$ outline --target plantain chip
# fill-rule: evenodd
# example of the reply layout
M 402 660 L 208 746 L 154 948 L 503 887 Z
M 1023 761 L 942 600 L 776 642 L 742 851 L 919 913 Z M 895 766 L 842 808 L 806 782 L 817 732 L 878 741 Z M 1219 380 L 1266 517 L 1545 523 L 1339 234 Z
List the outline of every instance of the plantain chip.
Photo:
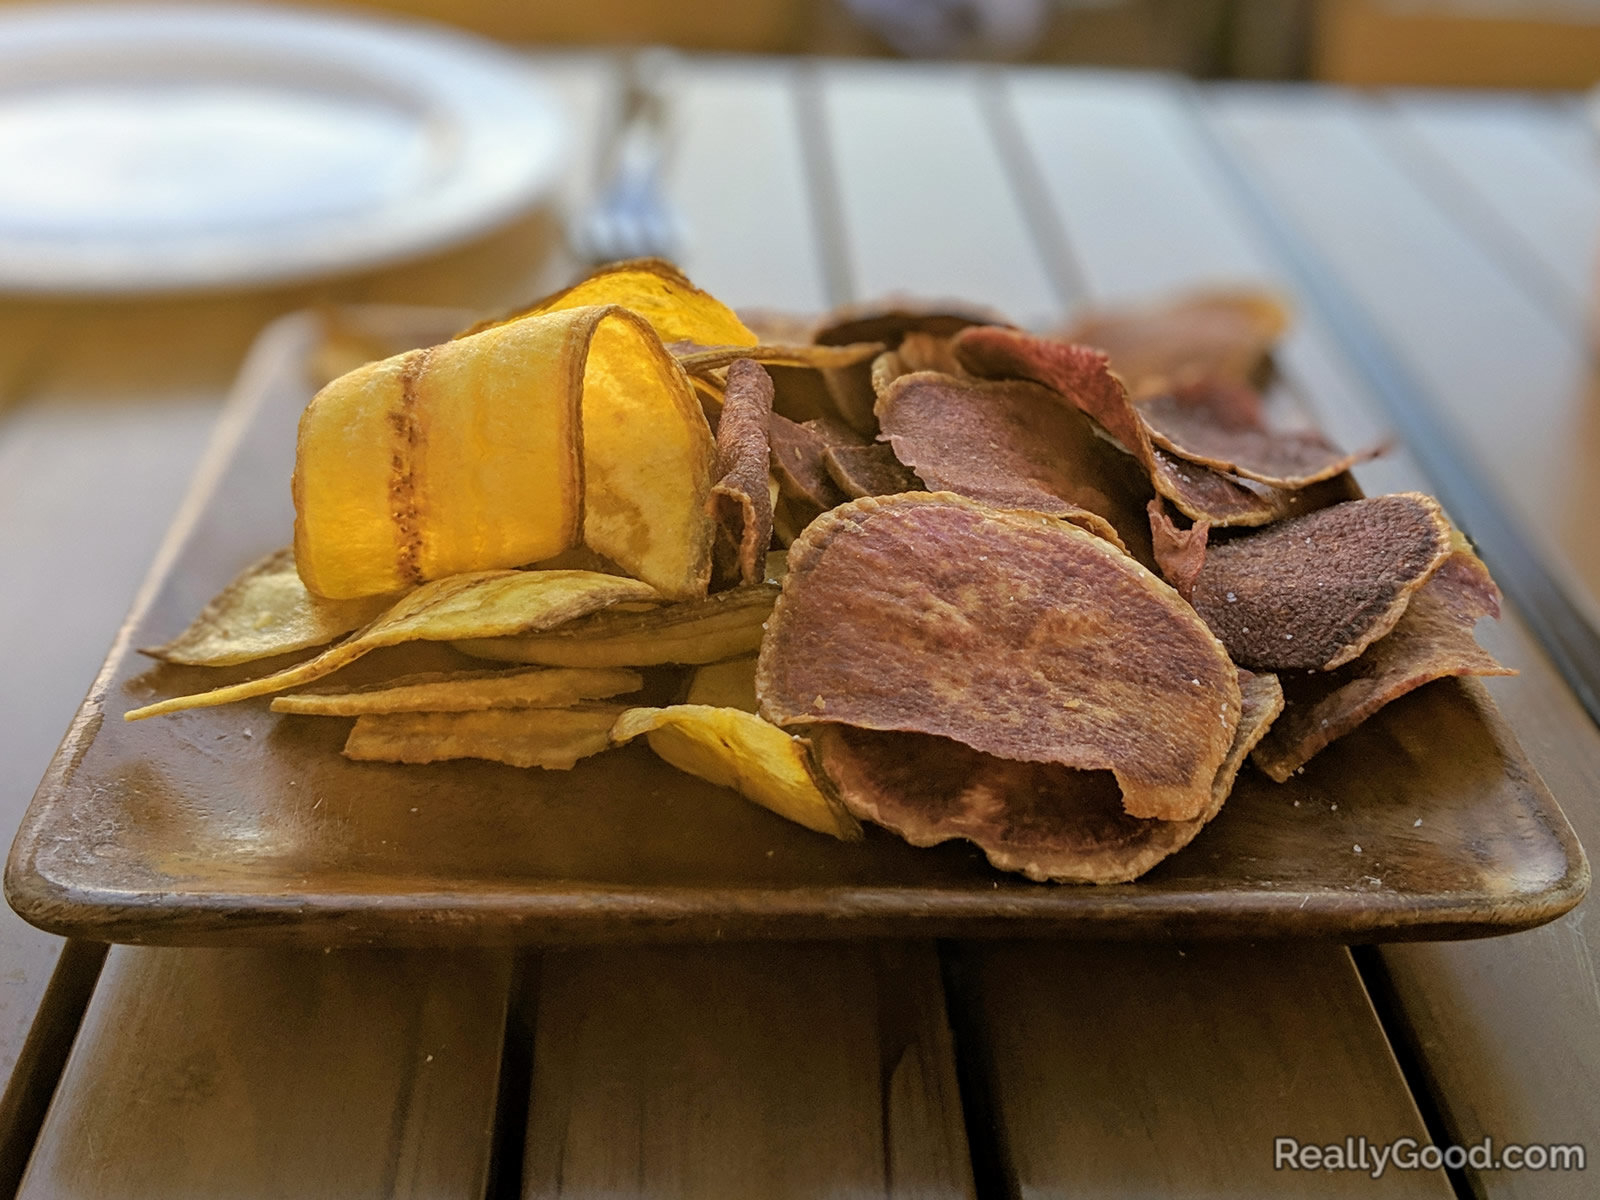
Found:
M 569 769 L 580 759 L 608 749 L 611 728 L 626 708 L 615 705 L 588 704 L 562 708 L 493 709 L 464 712 L 409 712 L 359 716 L 344 746 L 345 757 L 361 761 L 423 764 L 463 758 L 483 759 L 522 768 Z
M 771 614 L 779 588 L 766 581 L 722 591 L 699 600 L 671 605 L 644 612 L 598 613 L 556 629 L 527 636 L 465 638 L 453 644 L 466 654 L 491 660 L 574 667 L 617 667 L 708 663 L 755 652 L 761 644 L 764 624 Z
M 738 709 L 752 714 L 758 711 L 755 690 L 756 659 L 752 656 L 699 666 L 694 672 L 685 699 L 686 704 Z
M 271 704 L 272 712 L 343 717 L 402 712 L 459 712 L 506 708 L 549 708 L 636 691 L 643 686 L 643 678 L 636 672 L 618 669 L 530 668 L 526 669 L 434 672 L 403 676 L 343 692 L 332 691 L 306 692 L 276 697 Z
M 184 632 L 163 646 L 144 650 L 145 654 L 175 664 L 210 666 L 234 665 L 328 644 L 340 636 L 362 627 L 395 602 L 391 595 L 350 600 L 329 600 L 308 592 L 298 573 L 292 549 L 285 548 L 251 565 L 214 598 Z
M 309 660 L 261 678 L 197 694 L 168 699 L 130 711 L 124 718 L 130 720 L 257 697 L 313 682 L 353 662 L 373 649 L 413 641 L 452 641 L 465 638 L 496 637 L 552 628 L 615 604 L 660 599 L 654 589 L 634 579 L 591 572 L 555 571 L 499 571 L 453 576 L 418 587 L 357 634 Z
M 809 767 L 809 744 L 754 715 L 737 709 L 687 704 L 661 708 L 634 708 L 621 715 L 611 733 L 613 743 L 623 743 L 643 733 L 655 754 L 685 772 L 739 792 L 742 796 L 795 823 L 848 842 L 862 838 L 861 826 L 832 795 L 820 788 Z
M 540 314 L 595 305 L 617 305 L 633 311 L 650 324 L 664 343 L 686 342 L 702 346 L 754 346 L 759 339 L 725 304 L 698 288 L 673 264 L 657 257 L 620 261 L 602 268 L 573 285 L 544 298 L 517 313 L 475 326 L 461 337 Z
M 817 369 L 848 367 L 869 362 L 883 352 L 884 348 L 880 343 L 867 342 L 835 346 L 807 344 L 763 344 L 688 348 L 675 356 L 680 366 L 692 376 L 706 376 L 726 369 L 737 359 L 749 359 L 767 366 L 780 366 Z

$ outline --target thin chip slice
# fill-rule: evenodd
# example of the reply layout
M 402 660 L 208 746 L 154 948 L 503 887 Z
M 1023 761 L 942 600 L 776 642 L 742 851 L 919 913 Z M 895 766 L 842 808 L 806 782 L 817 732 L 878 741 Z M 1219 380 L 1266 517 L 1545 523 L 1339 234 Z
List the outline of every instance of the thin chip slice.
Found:
M 134 720 L 188 709 L 213 706 L 278 692 L 323 678 L 374 649 L 414 641 L 451 641 L 467 638 L 492 638 L 552 628 L 616 604 L 660 600 L 659 593 L 636 579 L 584 571 L 498 571 L 453 576 L 420 586 L 352 637 L 309 660 L 261 678 L 192 695 L 163 700 L 128 712 L 124 719 Z
M 1474 639 L 1473 628 L 1482 616 L 1499 616 L 1498 593 L 1484 566 L 1471 552 L 1456 552 L 1415 595 L 1391 633 L 1371 645 L 1359 658 L 1332 672 L 1285 677 L 1286 712 L 1254 752 L 1253 760 L 1268 776 L 1282 783 L 1332 741 L 1344 736 L 1390 702 L 1431 681 L 1452 676 L 1512 675 L 1517 672 L 1499 665 Z
M 1205 383 L 1150 397 L 1137 406 L 1154 444 L 1189 462 L 1279 488 L 1298 489 L 1332 478 L 1381 453 L 1381 445 L 1347 454 L 1318 432 L 1270 430 L 1261 420 L 1249 421 L 1231 417 L 1230 407 L 1237 408 L 1227 395 L 1238 390 Z M 1223 403 L 1212 404 L 1211 399 L 1224 392 Z
M 1152 444 L 1150 433 L 1121 380 L 1110 371 L 1104 354 L 1089 347 L 1069 344 L 1006 329 L 974 328 L 957 335 L 954 342 L 957 355 L 968 370 L 982 377 L 1028 379 L 1051 388 L 1072 401 L 1142 465 L 1156 490 L 1192 520 L 1205 520 L 1214 526 L 1259 525 L 1279 520 L 1293 511 L 1293 492 L 1252 484 L 1180 459 Z
M 674 264 L 658 258 L 644 258 L 611 263 L 569 287 L 544 298 L 519 312 L 472 327 L 462 337 L 541 314 L 595 305 L 617 305 L 637 313 L 653 327 L 664 343 L 688 342 L 704 346 L 756 345 L 758 339 L 731 309 L 695 286 Z
M 1209 546 L 1190 595 L 1193 605 L 1237 662 L 1253 669 L 1276 670 L 1297 669 L 1330 670 L 1348 662 L 1396 626 L 1414 593 L 1451 554 L 1453 531 L 1437 501 L 1419 493 L 1401 493 L 1346 502 Z
M 765 561 L 772 535 L 772 507 L 769 492 L 769 430 L 774 389 L 767 372 L 755 361 L 740 359 L 729 365 L 725 402 L 716 434 L 718 482 L 712 488 L 712 506 L 717 525 L 716 574 L 725 581 L 753 584 L 763 580 Z
M 708 663 L 755 652 L 761 643 L 764 623 L 769 619 L 779 588 L 766 582 L 717 592 L 699 601 L 680 603 L 645 612 L 599 613 L 544 634 L 460 640 L 453 644 L 464 653 L 492 660 L 575 667 L 618 667 Z
M 466 758 L 489 760 L 520 768 L 569 769 L 580 759 L 599 753 L 610 747 L 610 732 L 625 706 L 592 704 L 560 708 L 495 709 L 465 712 L 408 712 L 359 716 L 342 751 L 349 758 L 360 761 L 423 764 Z
M 751 713 L 757 712 L 755 689 L 756 659 L 754 655 L 701 666 L 695 670 L 685 697 L 685 704 L 732 708 Z
M 1009 326 L 1009 320 L 995 310 L 963 301 L 932 299 L 895 295 L 883 299 L 840 307 L 822 318 L 814 329 L 812 340 L 822 345 L 844 345 L 854 343 L 878 342 L 891 349 L 895 348 L 908 333 L 919 332 L 946 338 L 967 327 L 977 325 Z
M 1049 389 L 1025 380 L 977 381 L 934 372 L 917 372 L 897 378 L 878 399 L 878 418 L 898 460 L 912 468 L 932 489 L 954 492 L 997 507 L 1030 510 L 1072 519 L 1125 549 L 1124 529 L 1137 545 L 1145 544 L 1143 504 L 1150 490 L 1130 460 L 1096 435 L 1092 422 Z M 1099 519 L 1091 522 L 1076 519 L 1085 513 Z
M 1179 529 L 1166 512 L 1164 502 L 1159 498 L 1152 498 L 1147 509 L 1151 531 L 1153 554 L 1162 575 L 1185 600 L 1191 600 L 1194 586 L 1205 561 L 1210 526 L 1205 522 L 1196 522 L 1187 529 Z
M 726 369 L 737 359 L 748 359 L 766 365 L 814 369 L 849 367 L 861 363 L 869 363 L 884 351 L 882 344 L 871 342 L 845 345 L 785 344 L 762 343 L 750 346 L 732 346 L 700 347 L 675 354 L 679 365 L 693 376 L 707 376 Z
M 398 712 L 460 712 L 507 708 L 552 708 L 633 692 L 644 686 L 639 673 L 620 669 L 529 669 L 434 672 L 403 676 L 343 692 L 335 691 L 302 692 L 273 698 L 271 711 L 295 714 L 345 717 Z
M 891 446 L 882 443 L 863 446 L 831 445 L 823 451 L 822 462 L 827 474 L 843 493 L 852 498 L 925 490 L 923 482 L 897 458 Z
M 1101 538 L 1048 516 L 1000 511 L 946 492 L 856 500 L 818 519 L 791 548 L 783 591 L 761 647 L 757 683 L 762 715 L 784 727 L 829 723 L 943 735 L 1000 758 L 1114 771 L 1132 815 L 1186 820 L 1201 813 L 1239 721 L 1238 675 L 1219 642 L 1171 588 Z
M 822 512 L 848 500 L 825 470 L 822 457 L 831 444 L 849 444 L 827 434 L 830 427 L 796 423 L 774 412 L 769 429 L 771 469 L 780 486 L 780 504 L 787 508 L 797 531 Z
M 661 758 L 684 771 L 740 793 L 744 797 L 793 822 L 844 841 L 855 841 L 863 837 L 860 825 L 833 796 L 819 786 L 810 769 L 808 743 L 747 712 L 732 708 L 686 704 L 660 708 L 634 708 L 621 715 L 612 732 L 613 741 L 620 744 L 644 733 L 652 750 Z
M 310 593 L 300 578 L 291 549 L 285 548 L 251 565 L 214 598 L 184 632 L 163 646 L 144 650 L 147 655 L 175 664 L 209 666 L 234 665 L 321 646 L 366 624 L 395 602 L 393 596 L 368 597 L 354 600 L 328 600 Z
M 994 866 L 1040 881 L 1110 884 L 1133 880 L 1187 844 L 1223 806 L 1243 761 L 1282 709 L 1282 692 L 1273 676 L 1240 672 L 1242 715 L 1234 740 L 1213 782 L 1208 806 L 1193 820 L 1169 821 L 1135 818 L 1125 813 L 1114 777 L 1107 771 L 1084 771 L 1052 764 L 1014 762 L 981 753 L 952 740 L 923 734 L 877 732 L 842 726 L 821 726 L 815 733 L 819 761 L 851 813 L 894 831 L 913 845 L 928 846 L 961 837 L 977 844 Z
M 1271 350 L 1290 324 L 1290 313 L 1283 299 L 1270 292 L 1244 289 L 1219 289 L 1195 292 L 1148 306 L 1094 311 L 1083 314 L 1060 335 L 1062 340 L 1093 346 L 1107 353 L 1114 368 L 1138 392 L 1160 390 L 1204 379 L 1249 382 L 1260 378 Z

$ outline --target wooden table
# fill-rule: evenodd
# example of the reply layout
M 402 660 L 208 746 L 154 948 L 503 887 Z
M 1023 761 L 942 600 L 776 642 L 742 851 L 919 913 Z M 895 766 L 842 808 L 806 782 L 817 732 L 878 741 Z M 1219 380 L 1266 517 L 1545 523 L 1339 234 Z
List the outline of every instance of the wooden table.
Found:
M 1275 1172 L 1272 1139 L 1529 1143 L 1600 1142 L 1600 935 L 1584 926 L 1592 901 L 1553 926 L 1496 941 L 1349 949 L 1327 945 L 861 944 L 574 950 L 539 954 L 138 949 L 65 944 L 0 913 L 0 1188 L 41 1197 L 498 1196 L 1591 1196 L 1592 1174 L 1491 1171 Z M 809 310 L 894 289 L 963 296 L 1042 323 L 1073 307 L 1217 280 L 1271 280 L 1298 298 L 1301 322 L 1281 357 L 1288 386 L 1310 416 L 1349 445 L 1393 430 L 1406 447 L 1360 473 L 1368 490 L 1434 489 L 1479 542 L 1512 600 L 1506 620 L 1480 636 L 1522 675 L 1488 685 L 1582 837 L 1600 847 L 1600 739 L 1573 686 L 1594 706 L 1600 605 L 1600 427 L 1589 342 L 1600 175 L 1580 111 L 1567 101 L 1191 86 L 1164 77 L 720 59 L 684 71 L 671 188 L 692 229 L 684 267 L 730 303 Z M 0 303 L 0 825 L 13 828 L 165 529 L 245 347 L 270 316 L 312 302 L 367 299 L 503 307 L 568 275 L 547 217 L 535 217 L 459 253 L 317 288 L 132 304 Z M 586 152 L 564 200 L 582 197 L 614 112 L 616 72 L 606 59 L 533 60 L 571 101 Z

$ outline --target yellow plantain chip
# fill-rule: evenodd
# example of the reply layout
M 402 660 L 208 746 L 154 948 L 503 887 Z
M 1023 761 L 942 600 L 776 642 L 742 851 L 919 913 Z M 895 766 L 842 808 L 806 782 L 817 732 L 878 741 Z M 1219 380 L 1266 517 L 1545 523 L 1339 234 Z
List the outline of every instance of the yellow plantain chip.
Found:
M 693 674 L 685 699 L 688 704 L 737 709 L 752 713 L 757 711 L 755 688 L 756 657 L 751 656 L 700 666 Z
M 658 598 L 657 592 L 637 580 L 585 571 L 501 571 L 455 576 L 418 587 L 357 634 L 312 659 L 258 679 L 205 692 L 161 701 L 126 713 L 125 719 L 132 720 L 193 708 L 208 707 L 282 691 L 318 680 L 377 648 L 413 641 L 452 641 L 465 638 L 502 636 L 552 628 L 617 603 L 636 602 Z
M 465 758 L 483 759 L 522 768 L 570 769 L 578 760 L 608 749 L 610 732 L 618 717 L 628 710 L 616 705 L 589 704 L 563 708 L 496 709 L 466 712 L 415 712 L 363 715 L 357 719 L 344 748 L 345 756 L 354 760 L 422 764 Z
M 534 315 L 594 305 L 618 305 L 637 313 L 653 327 L 664 343 L 687 342 L 703 346 L 753 346 L 759 340 L 731 309 L 695 286 L 676 266 L 662 259 L 648 258 L 617 262 L 600 269 L 574 285 L 545 298 L 516 314 L 474 327 L 462 337 Z
M 343 717 L 402 712 L 462 712 L 494 709 L 563 707 L 580 701 L 609 697 L 638 690 L 644 683 L 639 673 L 618 669 L 603 670 L 530 668 L 526 669 L 434 672 L 405 676 L 343 692 L 326 691 L 298 693 L 275 698 L 270 706 L 274 712 Z
M 734 791 L 790 821 L 849 842 L 863 837 L 859 824 L 835 798 L 818 786 L 809 766 L 809 744 L 805 739 L 794 737 L 759 717 L 737 709 L 688 704 L 661 708 L 634 708 L 621 714 L 612 732 L 612 742 L 620 744 L 644 733 L 653 752 L 677 768 Z
M 229 666 L 321 646 L 366 624 L 394 602 L 392 595 L 341 601 L 325 599 L 309 592 L 298 575 L 292 550 L 287 547 L 251 565 L 214 598 L 186 630 L 167 644 L 142 651 L 152 657 L 181 665 Z
M 522 636 L 474 637 L 454 641 L 455 647 L 468 654 L 491 660 L 574 667 L 617 667 L 708 663 L 756 652 L 761 643 L 764 623 L 770 617 L 779 589 L 775 584 L 766 582 L 729 589 L 698 600 L 640 612 L 599 613 L 549 632 Z
M 836 346 L 825 346 L 809 344 L 766 344 L 710 347 L 685 351 L 676 355 L 679 365 L 692 376 L 705 376 L 725 369 L 738 359 L 750 359 L 765 365 L 819 369 L 845 368 L 873 360 L 885 350 L 881 343 L 865 342 Z

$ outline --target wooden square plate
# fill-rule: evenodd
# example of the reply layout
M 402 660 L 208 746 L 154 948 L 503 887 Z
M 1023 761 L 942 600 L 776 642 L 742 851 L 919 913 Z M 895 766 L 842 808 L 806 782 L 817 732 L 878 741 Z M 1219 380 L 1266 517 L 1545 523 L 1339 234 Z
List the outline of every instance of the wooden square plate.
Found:
M 1435 682 L 1393 704 L 1282 786 L 1247 768 L 1222 814 L 1193 844 L 1131 885 L 1043 886 L 994 871 L 964 842 L 920 851 L 877 829 L 852 846 L 811 833 L 659 762 L 644 746 L 629 746 L 556 773 L 465 761 L 421 767 L 353 763 L 340 756 L 345 721 L 275 716 L 262 700 L 126 725 L 122 713 L 151 699 L 245 678 L 260 666 L 225 673 L 155 665 L 134 649 L 168 640 L 243 566 L 287 541 L 292 518 L 288 487 L 296 422 L 312 388 L 309 365 L 324 336 L 320 318 L 300 314 L 272 326 L 253 352 L 184 511 L 34 800 L 12 850 L 5 878 L 8 900 L 32 924 L 70 936 L 148 944 L 433 944 L 889 935 L 1134 937 L 1291 936 L 1365 941 L 1482 936 L 1533 927 L 1572 909 L 1587 888 L 1588 867 L 1570 826 L 1477 683 Z M 459 323 L 437 312 L 364 309 L 348 319 L 394 348 L 439 340 Z

